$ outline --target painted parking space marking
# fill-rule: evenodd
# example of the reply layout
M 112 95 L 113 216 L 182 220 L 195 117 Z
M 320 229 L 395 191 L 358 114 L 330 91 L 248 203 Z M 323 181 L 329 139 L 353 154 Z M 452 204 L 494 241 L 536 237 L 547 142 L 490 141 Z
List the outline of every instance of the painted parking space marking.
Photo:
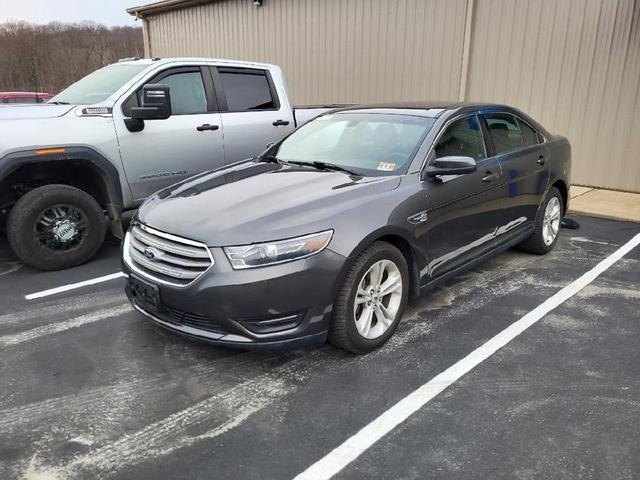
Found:
M 90 313 L 66 320 L 46 325 L 10 335 L 0 336 L 0 346 L 14 346 L 48 335 L 58 333 L 85 325 L 133 311 L 133 309 L 129 303 L 119 306 L 95 312 Z
M 65 285 L 26 295 L 25 294 L 25 299 L 30 300 L 41 298 L 72 290 L 113 280 L 127 276 L 122 272 L 116 272 L 114 273 L 79 282 L 71 284 Z
M 296 476 L 295 480 L 314 480 L 329 479 L 346 467 L 379 440 L 463 376 L 540 320 L 550 312 L 579 292 L 633 249 L 640 244 L 640 234 L 638 234 L 594 267 L 550 297 L 541 304 L 453 365 L 417 389 L 384 412 L 370 423 L 318 461 Z

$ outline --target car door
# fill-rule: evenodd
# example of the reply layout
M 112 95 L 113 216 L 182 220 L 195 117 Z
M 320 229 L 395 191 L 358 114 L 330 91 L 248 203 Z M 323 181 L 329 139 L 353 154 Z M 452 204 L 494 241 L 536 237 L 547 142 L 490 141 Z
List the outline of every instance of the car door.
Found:
M 138 132 L 129 131 L 124 122 L 124 116 L 128 116 L 128 109 L 139 104 L 139 96 L 142 86 L 119 108 L 114 109 L 114 118 L 123 165 L 134 199 L 141 200 L 158 190 L 164 187 L 201 172 L 218 167 L 224 164 L 223 128 L 214 92 L 212 79 L 207 67 L 194 65 L 169 68 L 159 73 L 145 83 L 160 83 L 170 86 L 172 114 L 167 120 L 144 120 L 144 128 Z M 121 119 L 115 118 L 116 111 L 120 111 Z
M 488 133 L 490 148 L 502 167 L 505 183 L 502 189 L 502 199 L 505 222 L 497 241 L 505 242 L 532 228 L 541 198 L 545 191 L 549 176 L 549 163 L 547 150 L 542 142 L 543 136 L 522 119 L 510 113 L 491 112 L 481 114 Z
M 500 222 L 499 215 L 500 187 L 503 182 L 502 172 L 499 162 L 493 157 L 488 157 L 484 134 L 477 113 L 457 118 L 447 124 L 436 139 L 434 147 L 429 155 L 428 164 L 434 159 L 449 156 L 466 156 L 474 158 L 477 163 L 477 171 L 468 174 L 440 176 L 422 181 L 426 197 L 426 210 L 423 216 L 424 226 L 417 236 L 421 247 L 427 253 L 428 263 L 421 273 L 424 283 L 453 270 L 485 252 L 495 247 L 495 234 Z
M 231 163 L 252 157 L 264 151 L 270 143 L 275 142 L 291 131 L 294 127 L 293 111 L 287 99 L 280 100 L 269 70 L 219 66 L 211 67 L 220 106 L 222 122 L 225 134 L 225 161 Z

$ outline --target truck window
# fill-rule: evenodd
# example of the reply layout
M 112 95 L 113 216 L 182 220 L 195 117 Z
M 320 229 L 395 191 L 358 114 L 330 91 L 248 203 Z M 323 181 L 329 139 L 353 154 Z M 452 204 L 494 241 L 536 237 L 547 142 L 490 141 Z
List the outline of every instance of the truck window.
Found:
M 233 112 L 238 112 L 276 109 L 276 102 L 273 97 L 269 82 L 265 72 L 254 73 L 255 71 L 244 73 L 236 71 L 227 71 L 220 69 L 220 76 L 227 102 L 228 111 Z
M 199 72 L 186 72 L 171 74 L 163 78 L 160 83 L 170 86 L 172 114 L 195 114 L 207 112 L 207 102 L 204 84 L 203 83 L 201 73 Z

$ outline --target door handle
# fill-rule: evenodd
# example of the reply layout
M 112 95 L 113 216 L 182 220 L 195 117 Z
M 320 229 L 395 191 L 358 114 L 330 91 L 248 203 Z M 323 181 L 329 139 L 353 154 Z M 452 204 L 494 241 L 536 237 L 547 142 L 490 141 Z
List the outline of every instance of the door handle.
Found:
M 214 131 L 219 129 L 219 126 L 217 125 L 203 124 L 204 125 L 197 126 L 196 129 L 197 131 L 201 131 L 210 130 Z
M 499 176 L 497 174 L 490 171 L 487 171 L 485 175 L 482 179 L 483 182 L 488 183 L 492 183 L 494 179 L 495 179 Z
M 538 158 L 537 163 L 538 165 L 542 165 L 541 166 L 545 164 L 545 157 L 542 155 L 541 154 Z
M 284 126 L 289 125 L 290 122 L 288 121 L 279 119 L 279 120 L 273 122 L 273 126 Z

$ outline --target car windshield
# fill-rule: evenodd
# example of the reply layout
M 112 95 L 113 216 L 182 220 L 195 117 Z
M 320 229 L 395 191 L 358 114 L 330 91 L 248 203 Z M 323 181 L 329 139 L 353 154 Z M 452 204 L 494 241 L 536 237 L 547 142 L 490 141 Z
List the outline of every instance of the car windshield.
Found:
M 322 162 L 347 168 L 367 176 L 394 175 L 406 172 L 410 162 L 423 137 L 433 124 L 434 120 L 426 117 L 397 114 L 342 112 L 322 116 L 308 123 L 297 130 L 268 153 L 281 161 L 314 162 Z
M 49 103 L 66 103 L 76 105 L 88 105 L 98 103 L 104 101 L 137 74 L 146 68 L 148 65 L 135 63 L 137 64 L 112 64 L 95 71 L 68 87 L 50 100 Z

